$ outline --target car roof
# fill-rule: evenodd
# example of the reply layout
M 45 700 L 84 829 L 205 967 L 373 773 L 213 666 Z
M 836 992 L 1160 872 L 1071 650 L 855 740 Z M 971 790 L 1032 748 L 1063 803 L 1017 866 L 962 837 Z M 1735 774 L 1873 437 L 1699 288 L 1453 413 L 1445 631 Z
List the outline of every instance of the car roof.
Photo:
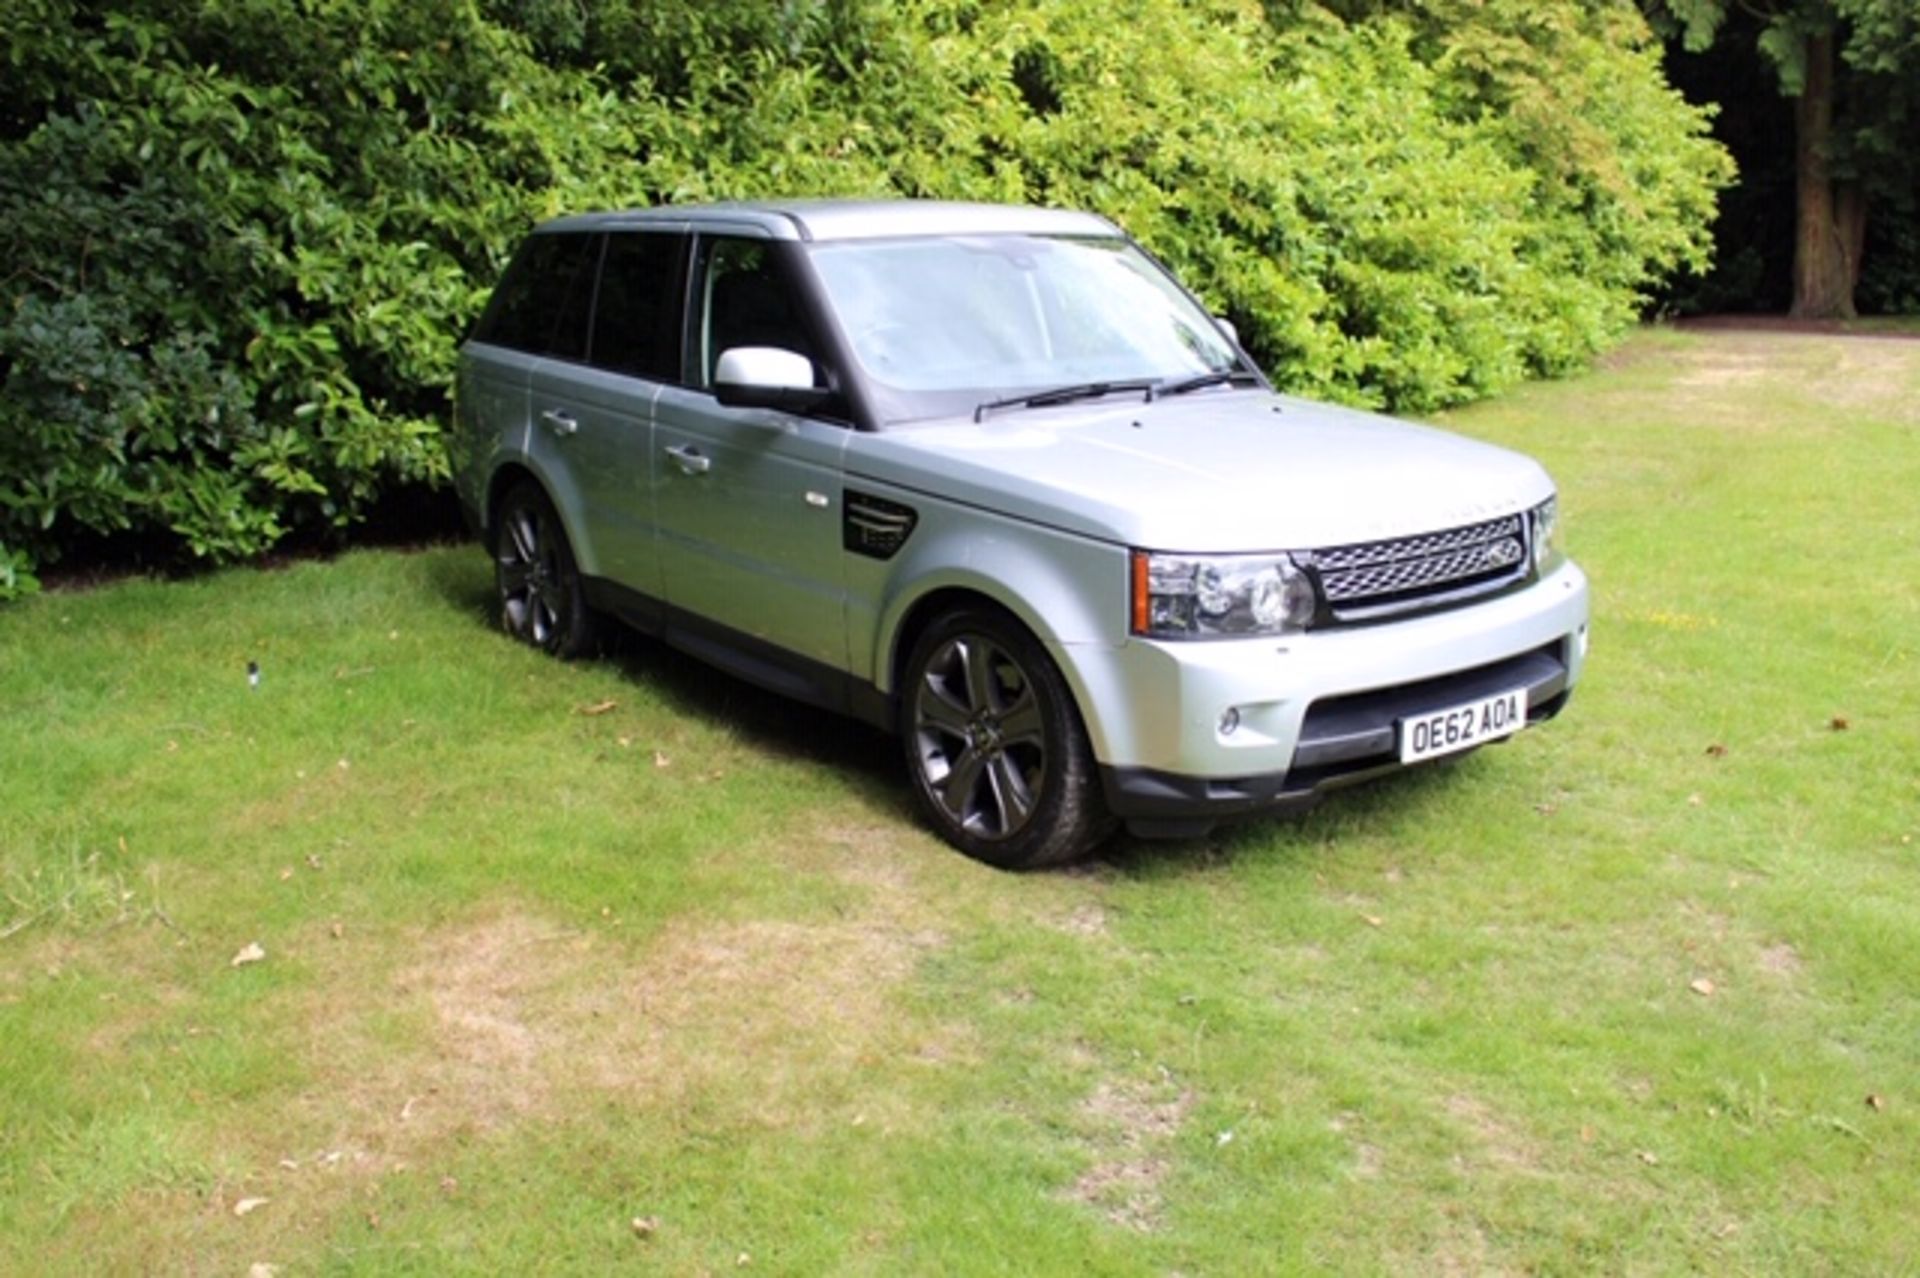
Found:
M 536 228 L 542 232 L 656 228 L 720 230 L 786 240 L 827 241 L 935 235 L 1036 234 L 1114 237 L 1122 234 L 1115 225 L 1099 215 L 1070 210 L 993 204 L 905 199 L 901 200 L 795 200 L 715 203 L 587 213 L 555 219 Z

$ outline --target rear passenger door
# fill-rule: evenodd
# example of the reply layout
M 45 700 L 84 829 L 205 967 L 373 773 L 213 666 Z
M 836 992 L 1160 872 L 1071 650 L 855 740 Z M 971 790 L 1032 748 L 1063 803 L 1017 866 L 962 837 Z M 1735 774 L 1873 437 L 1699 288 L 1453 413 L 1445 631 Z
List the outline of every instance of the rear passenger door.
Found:
M 815 360 L 817 383 L 824 384 L 816 334 L 779 243 L 758 238 L 702 235 L 695 240 L 686 386 L 664 388 L 657 402 L 653 465 L 656 518 L 666 598 L 675 608 L 734 633 L 717 635 L 707 626 L 685 627 L 677 640 L 718 663 L 805 700 L 832 702 L 840 689 L 824 670 L 846 671 L 845 590 L 840 523 L 842 455 L 852 428 L 843 423 L 768 410 L 720 406 L 710 387 L 721 352 L 735 346 L 775 346 Z M 797 663 L 763 651 L 764 644 L 805 660 Z
M 671 229 L 613 229 L 600 236 L 591 260 L 598 269 L 572 298 L 570 312 L 547 356 L 531 375 L 532 455 L 555 488 L 566 488 L 567 497 L 556 496 L 574 534 L 576 554 L 585 572 L 647 598 L 621 600 L 627 611 L 659 599 L 662 591 L 651 508 L 653 452 L 649 445 L 653 405 L 662 385 L 680 374 L 686 235 Z
M 496 461 L 503 457 L 524 458 L 530 446 L 529 392 L 532 375 L 547 353 L 564 314 L 584 258 L 592 250 L 594 236 L 535 233 L 526 240 L 509 265 L 462 350 L 455 389 L 456 428 L 450 441 L 450 463 L 462 493 L 477 506 L 485 498 L 484 485 Z

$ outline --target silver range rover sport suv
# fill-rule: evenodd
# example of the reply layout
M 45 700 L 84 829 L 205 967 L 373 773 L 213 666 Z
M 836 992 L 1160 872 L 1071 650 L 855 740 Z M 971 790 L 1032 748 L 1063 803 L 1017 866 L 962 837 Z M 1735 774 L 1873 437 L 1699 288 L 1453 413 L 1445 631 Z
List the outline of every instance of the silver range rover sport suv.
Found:
M 561 657 L 586 652 L 604 618 L 616 618 L 747 680 L 898 734 L 917 806 L 963 852 L 1004 867 L 1052 864 L 1086 852 L 1122 823 L 1141 836 L 1198 836 L 1220 821 L 1309 803 L 1327 788 L 1497 741 L 1559 712 L 1579 675 L 1587 644 L 1588 584 L 1562 548 L 1553 482 L 1532 459 L 1436 430 L 1276 393 L 1219 321 L 1111 222 L 1080 212 L 928 202 L 775 202 L 588 214 L 551 221 L 529 234 L 461 350 L 450 448 L 462 502 L 493 556 L 505 628 Z

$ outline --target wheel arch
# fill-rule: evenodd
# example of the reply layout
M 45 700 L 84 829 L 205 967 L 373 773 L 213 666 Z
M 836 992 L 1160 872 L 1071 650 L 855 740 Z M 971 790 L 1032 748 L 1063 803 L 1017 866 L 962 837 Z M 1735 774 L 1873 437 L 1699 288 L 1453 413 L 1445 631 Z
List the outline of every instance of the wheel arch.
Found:
M 1019 626 L 1035 639 L 1063 677 L 1078 717 L 1100 758 L 1106 755 L 1107 731 L 1076 653 L 1078 645 L 1061 640 L 1029 599 L 1007 589 L 1004 581 L 958 574 L 947 574 L 900 599 L 887 611 L 876 642 L 873 683 L 897 716 L 907 665 L 921 636 L 938 618 L 958 608 L 977 607 L 992 611 Z
M 980 589 L 965 585 L 947 585 L 933 588 L 915 598 L 893 628 L 884 662 L 876 671 L 884 676 L 883 690 L 897 697 L 905 674 L 905 666 L 920 638 L 931 625 L 943 615 L 962 608 L 977 607 L 993 611 L 1011 619 L 1039 638 L 1039 632 L 1020 615 Z
M 581 570 L 591 575 L 598 571 L 593 549 L 584 535 L 581 514 L 567 499 L 568 490 L 552 480 L 532 458 L 524 455 L 515 455 L 502 460 L 494 469 L 488 479 L 482 513 L 482 543 L 490 555 L 497 551 L 498 511 L 507 494 L 520 483 L 529 482 L 541 490 L 554 509 L 568 542 L 569 548 Z
M 481 533 L 483 543 L 490 554 L 495 552 L 499 525 L 498 511 L 508 492 L 524 480 L 542 487 L 551 501 L 552 492 L 529 467 L 516 460 L 505 462 L 496 467 L 489 478 L 481 511 L 482 528 Z

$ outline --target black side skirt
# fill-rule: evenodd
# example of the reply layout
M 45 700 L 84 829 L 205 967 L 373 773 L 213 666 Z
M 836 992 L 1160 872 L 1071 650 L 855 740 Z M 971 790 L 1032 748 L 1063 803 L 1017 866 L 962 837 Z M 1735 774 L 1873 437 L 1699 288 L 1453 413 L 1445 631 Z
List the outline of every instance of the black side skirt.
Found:
M 897 726 L 896 700 L 868 683 L 841 670 L 700 617 L 606 578 L 589 576 L 582 580 L 588 605 L 733 676 L 799 702 L 853 718 L 892 733 Z

